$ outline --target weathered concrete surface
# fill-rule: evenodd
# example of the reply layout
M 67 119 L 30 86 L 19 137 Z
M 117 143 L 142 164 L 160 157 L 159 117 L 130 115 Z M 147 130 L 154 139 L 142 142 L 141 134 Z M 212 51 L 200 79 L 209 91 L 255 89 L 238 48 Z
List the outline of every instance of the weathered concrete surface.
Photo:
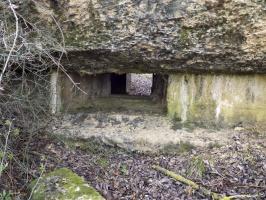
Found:
M 98 138 L 106 144 L 117 146 L 130 150 L 135 150 L 143 152 L 157 152 L 178 153 L 191 150 L 194 148 L 198 148 L 214 146 L 220 146 L 228 144 L 235 131 L 233 130 L 220 130 L 222 131 L 199 128 L 182 128 L 182 126 L 175 124 L 166 116 L 155 114 L 141 113 L 129 111 L 125 112 L 103 112 L 91 113 L 81 112 L 77 114 L 70 114 L 66 115 L 56 123 L 56 125 L 53 129 L 54 133 L 65 137 L 89 139 L 90 138 Z
M 60 112 L 61 106 L 61 91 L 62 89 L 60 85 L 59 84 L 59 73 L 57 71 L 53 71 L 50 76 L 50 109 L 52 114 L 56 114 L 56 113 Z
M 20 2 L 18 10 L 38 22 L 42 21 L 50 26 L 51 34 L 56 31 L 59 39 L 61 34 L 54 20 L 55 19 L 65 35 L 65 40 L 68 57 L 61 61 L 65 67 L 94 73 L 119 70 L 131 72 L 141 71 L 150 72 L 202 72 L 245 73 L 266 73 L 266 62 L 265 58 L 266 46 L 266 5 L 264 0 L 142 0 L 138 1 L 132 0 L 57 0 L 22 1 L 18 0 Z M 30 7 L 31 12 L 27 12 Z
M 103 74 L 93 75 L 81 74 L 72 72 L 67 74 L 69 75 L 67 76 L 61 72 L 58 76 L 57 82 L 58 94 L 58 98 L 61 102 L 57 103 L 58 108 L 55 110 L 62 111 L 79 109 L 89 107 L 93 107 L 95 98 L 100 97 L 105 97 L 110 96 L 111 92 L 110 74 Z M 74 86 L 73 82 L 76 84 Z
M 266 75 L 205 75 L 183 74 L 169 75 L 169 82 L 167 95 L 167 102 L 168 112 L 170 116 L 184 123 L 189 122 L 193 122 L 205 125 L 215 124 L 216 125 L 234 125 L 243 123 L 252 124 L 258 124 L 262 123 L 266 124 Z

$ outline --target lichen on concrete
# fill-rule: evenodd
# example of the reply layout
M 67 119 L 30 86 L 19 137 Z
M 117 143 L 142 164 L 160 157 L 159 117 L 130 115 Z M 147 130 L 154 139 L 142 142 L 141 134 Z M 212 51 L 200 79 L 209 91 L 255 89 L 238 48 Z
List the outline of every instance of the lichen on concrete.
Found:
M 266 119 L 266 75 L 212 75 L 176 74 L 169 77 L 168 95 L 167 100 L 168 113 L 171 118 L 174 118 L 183 122 L 193 122 L 217 125 L 233 125 L 241 123 L 250 123 L 257 124 L 265 123 Z
M 34 189 L 32 197 L 32 200 L 43 200 L 47 199 L 52 200 L 105 200 L 94 188 L 87 184 L 83 178 L 74 173 L 70 170 L 66 168 L 60 168 L 41 177 L 40 180 L 36 180 L 31 183 L 31 189 Z
M 131 0 L 125 1 L 71 0 L 54 1 L 50 0 L 32 1 L 29 6 L 25 6 L 29 1 L 21 1 L 18 9 L 35 22 L 46 21 L 48 30 L 60 32 L 54 21 L 58 23 L 65 37 L 65 45 L 68 57 L 62 60 L 63 65 L 73 69 L 81 68 L 90 72 L 94 71 L 109 71 L 115 69 L 129 70 L 140 69 L 146 72 L 151 69 L 171 72 L 199 72 L 266 73 L 265 56 L 266 37 L 265 26 L 266 17 L 265 10 L 265 2 L 258 0 L 248 0 L 244 1 L 236 0 L 189 0 L 185 1 L 177 0 L 155 0 L 139 1 Z M 76 52 L 80 55 L 79 59 L 75 59 Z M 93 56 L 89 56 L 88 52 L 93 52 Z M 167 66 L 167 68 L 160 68 L 160 66 Z M 119 55 L 123 60 L 117 59 Z

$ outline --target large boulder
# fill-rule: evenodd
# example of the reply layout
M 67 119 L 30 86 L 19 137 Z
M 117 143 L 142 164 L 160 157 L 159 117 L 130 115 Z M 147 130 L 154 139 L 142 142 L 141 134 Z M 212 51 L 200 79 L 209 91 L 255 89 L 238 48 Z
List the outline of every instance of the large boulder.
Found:
M 86 183 L 83 178 L 74 173 L 70 170 L 66 168 L 62 168 L 54 171 L 45 175 L 38 180 L 33 181 L 31 185 L 31 189 L 33 190 L 32 200 L 104 200 L 104 198 L 93 188 Z
M 62 62 L 64 66 L 73 69 L 96 73 L 111 71 L 117 71 L 184 72 L 260 73 L 266 73 L 266 5 L 264 0 L 137 0 L 41 0 L 37 1 L 27 0 L 16 0 L 16 4 L 23 14 L 39 24 L 41 20 L 53 32 L 57 32 L 60 39 L 59 25 L 64 35 L 64 39 L 68 56 Z

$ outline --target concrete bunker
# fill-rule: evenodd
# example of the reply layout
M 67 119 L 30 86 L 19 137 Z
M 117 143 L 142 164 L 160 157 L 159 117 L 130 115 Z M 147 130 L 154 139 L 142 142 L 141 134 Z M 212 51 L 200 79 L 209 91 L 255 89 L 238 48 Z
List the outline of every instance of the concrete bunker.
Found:
M 77 72 L 69 72 L 69 77 L 64 74 L 53 73 L 51 82 L 52 90 L 52 100 L 51 104 L 53 113 L 60 112 L 77 112 L 87 110 L 101 110 L 108 111 L 112 110 L 121 111 L 136 111 L 154 113 L 163 113 L 168 115 L 172 119 L 183 124 L 190 123 L 194 123 L 206 126 L 228 126 L 233 127 L 242 124 L 265 124 L 266 116 L 266 76 L 253 74 L 241 75 L 217 74 L 193 74 L 171 73 L 164 74 L 156 73 L 150 74 L 120 73 L 84 74 Z M 132 80 L 138 76 L 144 76 L 149 77 L 150 83 L 145 83 L 150 85 L 146 91 L 137 91 L 132 84 Z M 71 79 L 75 82 L 80 89 L 75 88 Z

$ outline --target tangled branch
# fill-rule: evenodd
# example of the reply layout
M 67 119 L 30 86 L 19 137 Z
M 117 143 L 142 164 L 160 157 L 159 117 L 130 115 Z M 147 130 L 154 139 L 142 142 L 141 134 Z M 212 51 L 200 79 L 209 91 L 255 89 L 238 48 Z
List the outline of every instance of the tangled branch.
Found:
M 5 63 L 2 71 L 0 75 L 0 90 L 3 90 L 3 87 L 1 87 L 1 83 L 3 78 L 3 76 L 7 68 L 9 60 L 10 60 L 10 57 L 15 48 L 18 36 L 18 25 L 19 27 L 18 19 L 15 9 L 14 10 L 15 5 L 10 2 L 12 1 L 8 0 L 10 9 L 11 9 L 15 19 L 16 29 L 15 33 L 15 37 L 10 51 L 9 52 L 7 59 Z
M 30 167 L 28 146 L 34 135 L 44 129 L 52 117 L 49 113 L 50 95 L 50 71 L 52 67 L 60 67 L 60 60 L 64 51 L 64 39 L 59 39 L 58 35 L 64 36 L 59 25 L 55 20 L 55 27 L 59 27 L 53 32 L 46 29 L 39 20 L 32 22 L 21 14 L 21 10 L 19 6 L 15 4 L 13 0 L 7 0 L 5 1 L 0 1 L 0 160 L 0 167 L 2 166 L 0 173 L 0 197 L 2 190 L 8 190 L 13 187 L 12 177 L 18 176 L 17 171 L 26 184 L 32 174 Z M 7 121 L 12 122 L 12 129 L 8 128 L 6 124 Z M 61 52 L 59 56 L 57 52 Z

